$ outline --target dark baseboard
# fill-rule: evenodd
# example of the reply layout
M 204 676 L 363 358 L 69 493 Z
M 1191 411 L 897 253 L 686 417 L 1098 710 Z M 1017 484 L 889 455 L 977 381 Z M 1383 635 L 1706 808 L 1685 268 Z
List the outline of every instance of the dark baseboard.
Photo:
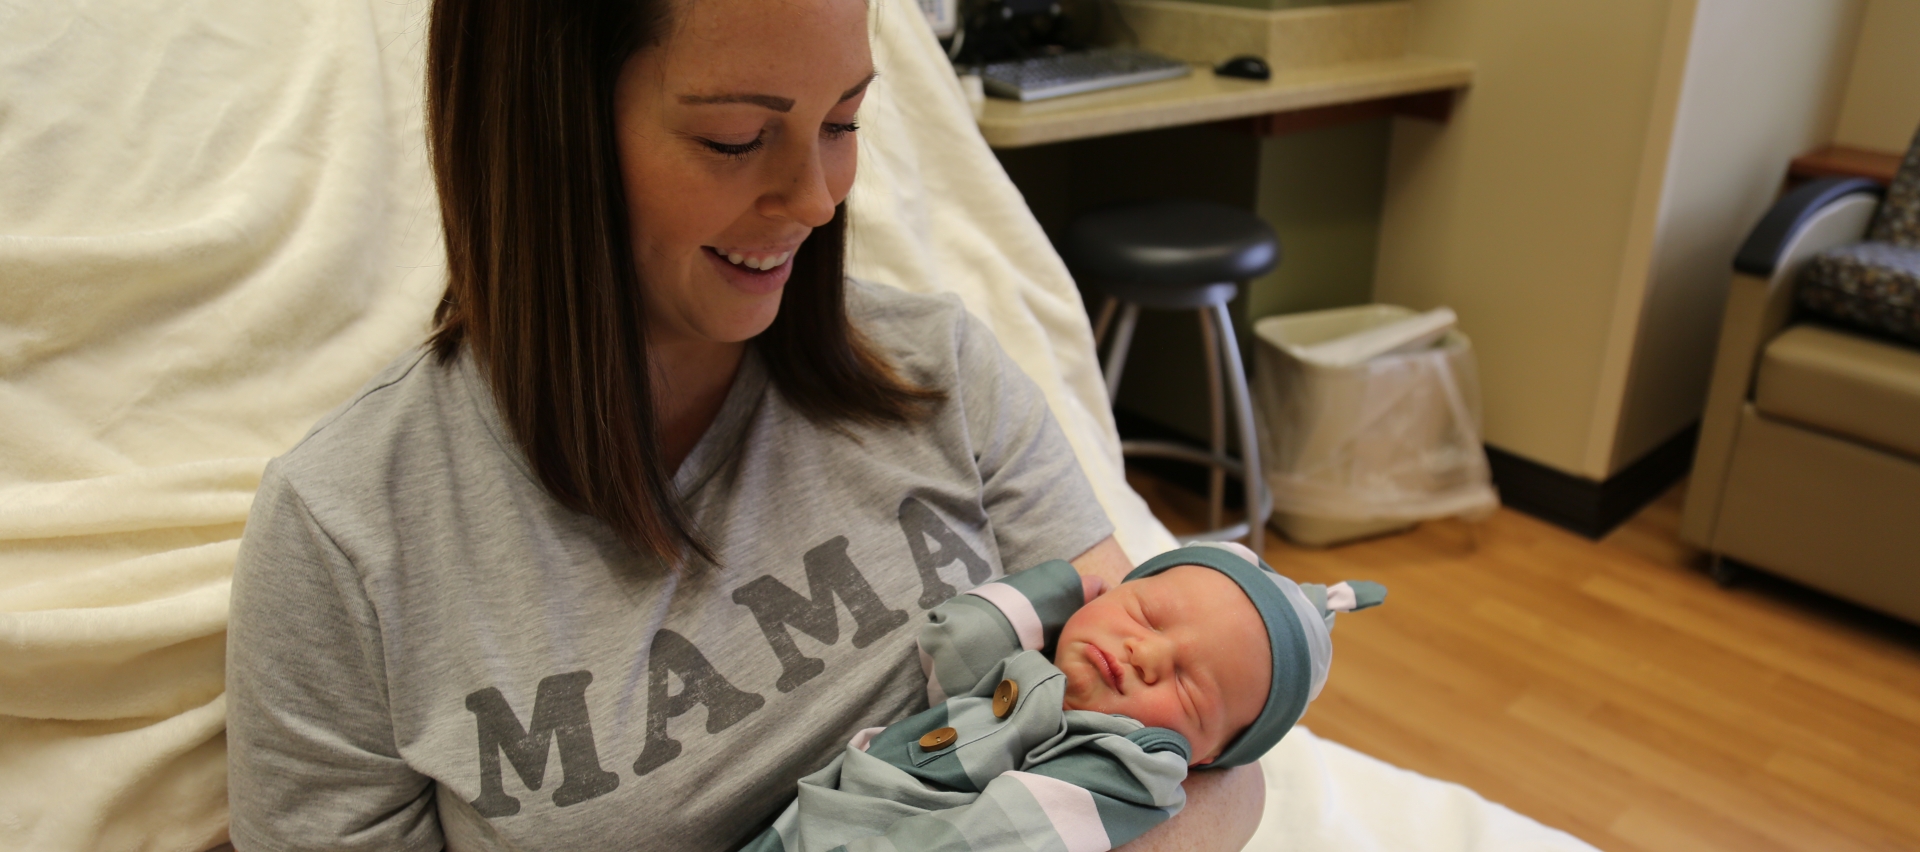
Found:
M 1595 540 L 1601 538 L 1664 492 L 1689 472 L 1699 431 L 1697 422 L 1669 439 L 1631 465 L 1602 482 L 1567 474 L 1488 444 L 1486 448 L 1494 484 L 1498 487 L 1502 504 Z M 1208 472 L 1200 466 L 1162 459 L 1137 458 L 1128 460 L 1129 466 L 1202 496 L 1207 492 Z M 1202 449 L 1202 443 L 1184 432 L 1129 410 L 1115 409 L 1116 424 L 1122 439 L 1170 440 Z M 1231 483 L 1225 492 L 1228 508 L 1239 509 L 1243 503 L 1240 489 Z
M 1614 476 L 1599 482 L 1557 470 L 1490 445 L 1486 447 L 1494 483 L 1498 487 L 1502 504 L 1593 539 L 1599 539 L 1663 493 L 1689 471 L 1698 437 L 1698 423 L 1681 431 Z

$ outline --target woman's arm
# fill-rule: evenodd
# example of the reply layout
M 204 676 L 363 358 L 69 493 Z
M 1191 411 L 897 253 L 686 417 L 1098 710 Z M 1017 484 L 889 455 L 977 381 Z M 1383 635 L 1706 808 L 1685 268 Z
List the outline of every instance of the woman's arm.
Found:
M 250 513 L 234 570 L 227 649 L 227 745 L 232 843 L 241 850 L 383 850 L 439 848 L 443 843 L 434 808 L 434 785 L 401 758 L 392 726 L 376 616 L 360 591 L 360 575 L 274 463 L 268 467 Z
M 1264 811 L 1265 781 L 1259 762 L 1232 768 L 1190 772 L 1184 784 L 1187 799 L 1184 811 L 1121 848 L 1119 852 L 1235 852 L 1242 849 L 1255 833 Z

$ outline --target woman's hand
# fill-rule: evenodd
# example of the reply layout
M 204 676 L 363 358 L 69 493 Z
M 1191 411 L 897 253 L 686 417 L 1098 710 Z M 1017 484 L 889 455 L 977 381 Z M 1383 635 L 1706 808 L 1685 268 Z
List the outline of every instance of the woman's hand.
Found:
M 1099 576 L 1081 575 L 1081 580 L 1083 588 L 1083 603 L 1089 603 L 1106 591 L 1107 587 L 1107 581 Z
M 1094 577 L 1105 581 L 1104 589 L 1118 585 L 1132 569 L 1130 561 L 1113 536 L 1109 536 L 1070 561 L 1076 570 L 1083 578 Z

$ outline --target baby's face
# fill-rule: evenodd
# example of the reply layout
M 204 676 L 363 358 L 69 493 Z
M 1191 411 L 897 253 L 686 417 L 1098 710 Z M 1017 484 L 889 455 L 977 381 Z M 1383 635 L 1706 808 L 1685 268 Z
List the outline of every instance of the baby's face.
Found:
M 1126 715 L 1147 725 L 1181 732 L 1192 746 L 1195 765 L 1210 763 L 1230 741 L 1255 720 L 1265 703 L 1271 679 L 1271 653 L 1264 624 L 1253 604 L 1230 577 L 1204 566 L 1179 566 L 1147 578 L 1121 584 L 1082 607 L 1063 627 L 1054 663 L 1067 674 L 1066 708 Z

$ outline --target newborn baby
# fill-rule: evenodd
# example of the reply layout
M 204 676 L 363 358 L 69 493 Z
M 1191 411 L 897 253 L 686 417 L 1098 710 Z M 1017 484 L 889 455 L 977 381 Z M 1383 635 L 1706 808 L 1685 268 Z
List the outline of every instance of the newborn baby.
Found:
M 1296 585 L 1265 566 L 1239 545 L 1201 545 L 1170 551 L 1143 564 L 1111 591 L 1056 560 L 958 595 L 931 611 L 918 637 L 931 708 L 892 725 L 860 732 L 827 767 L 800 780 L 797 799 L 746 850 L 984 850 L 1058 848 L 1101 851 L 1127 842 L 1181 810 L 1188 766 L 1237 766 L 1258 759 L 1293 726 L 1324 682 L 1331 651 L 1328 631 L 1335 612 L 1377 605 L 1385 594 L 1377 584 Z

